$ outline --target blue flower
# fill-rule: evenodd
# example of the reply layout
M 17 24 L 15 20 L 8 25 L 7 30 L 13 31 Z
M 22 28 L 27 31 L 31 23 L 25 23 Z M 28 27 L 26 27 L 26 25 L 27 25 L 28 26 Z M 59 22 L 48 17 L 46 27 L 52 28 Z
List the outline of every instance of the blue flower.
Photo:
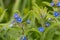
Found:
M 59 3 L 58 1 L 57 6 L 60 6 L 60 2 Z
M 14 13 L 14 18 L 16 18 L 20 16 L 16 13 L 15 15 Z
M 21 23 L 22 22 L 22 18 L 18 17 L 17 19 L 16 17 L 16 22 Z
M 30 20 L 27 20 L 26 23 L 30 24 Z
M 24 36 L 22 40 L 27 40 L 26 36 Z
M 43 27 L 39 27 L 38 29 L 40 32 L 44 32 L 44 28 Z
M 50 23 L 46 22 L 46 26 L 50 26 Z
M 59 14 L 58 12 L 54 12 L 54 16 L 56 17 L 60 15 Z
M 51 2 L 50 5 L 53 6 L 54 6 L 54 2 Z

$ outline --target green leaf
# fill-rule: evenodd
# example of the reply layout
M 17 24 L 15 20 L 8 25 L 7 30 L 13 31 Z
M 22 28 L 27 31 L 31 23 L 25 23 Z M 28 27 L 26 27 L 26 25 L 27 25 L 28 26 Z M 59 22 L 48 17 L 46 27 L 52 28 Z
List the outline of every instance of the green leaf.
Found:
M 50 3 L 48 2 L 41 2 L 44 4 L 50 7 L 51 7 Z

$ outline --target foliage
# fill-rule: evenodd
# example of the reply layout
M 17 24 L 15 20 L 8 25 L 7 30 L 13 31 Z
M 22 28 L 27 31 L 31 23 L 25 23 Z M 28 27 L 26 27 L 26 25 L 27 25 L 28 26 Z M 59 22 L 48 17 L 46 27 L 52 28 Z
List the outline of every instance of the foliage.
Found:
M 59 26 L 60 22 L 60 9 L 59 5 L 57 6 L 56 4 L 60 1 L 57 0 L 56 2 L 55 0 L 53 1 L 54 3 L 55 4 L 51 5 L 52 0 L 0 0 L 0 40 L 60 40 L 60 24 Z

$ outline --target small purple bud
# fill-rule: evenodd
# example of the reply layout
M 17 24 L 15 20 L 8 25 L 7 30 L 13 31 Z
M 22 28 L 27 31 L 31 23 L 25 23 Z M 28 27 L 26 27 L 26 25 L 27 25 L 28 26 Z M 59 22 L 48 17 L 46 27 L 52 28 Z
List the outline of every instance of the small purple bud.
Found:
M 50 23 L 46 22 L 46 25 L 47 27 L 50 26 Z
M 16 13 L 15 15 L 14 13 L 14 18 L 16 18 L 20 16 Z
M 54 6 L 54 2 L 51 2 L 50 5 L 53 6 Z

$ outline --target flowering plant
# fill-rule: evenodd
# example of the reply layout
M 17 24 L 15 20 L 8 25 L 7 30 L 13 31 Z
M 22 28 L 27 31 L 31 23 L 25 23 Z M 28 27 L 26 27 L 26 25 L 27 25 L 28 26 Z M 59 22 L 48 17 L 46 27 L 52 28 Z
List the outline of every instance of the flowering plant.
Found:
M 0 0 L 0 40 L 60 40 L 60 24 L 59 26 L 60 22 L 60 2 L 58 0 L 54 0 L 50 2 L 39 0 Z

